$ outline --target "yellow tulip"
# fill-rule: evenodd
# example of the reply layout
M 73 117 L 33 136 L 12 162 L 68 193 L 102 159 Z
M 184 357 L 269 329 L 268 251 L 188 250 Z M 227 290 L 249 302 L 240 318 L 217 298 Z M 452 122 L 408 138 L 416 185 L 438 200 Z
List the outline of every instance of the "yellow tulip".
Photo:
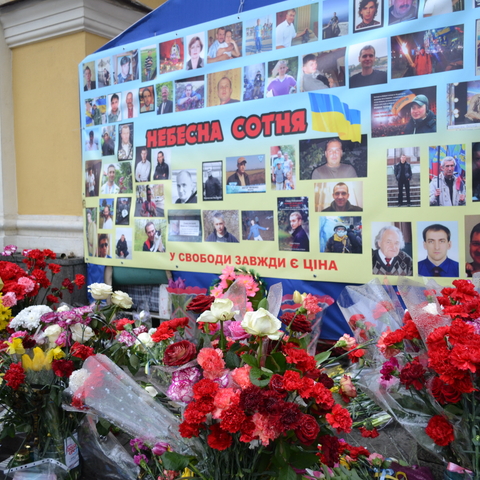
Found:
M 51 370 L 51 363 L 53 359 L 53 352 L 49 351 L 46 356 L 45 353 L 40 347 L 35 347 L 33 351 L 35 353 L 32 360 L 29 355 L 22 355 L 22 364 L 24 369 L 27 370 L 39 371 L 44 370 Z
M 297 304 L 302 304 L 307 295 L 306 293 L 301 294 L 296 290 L 295 289 L 293 296 L 293 301 Z
M 12 342 L 6 342 L 9 346 L 7 350 L 8 355 L 19 354 L 24 354 L 25 352 L 22 341 L 22 338 L 18 337 L 14 338 Z

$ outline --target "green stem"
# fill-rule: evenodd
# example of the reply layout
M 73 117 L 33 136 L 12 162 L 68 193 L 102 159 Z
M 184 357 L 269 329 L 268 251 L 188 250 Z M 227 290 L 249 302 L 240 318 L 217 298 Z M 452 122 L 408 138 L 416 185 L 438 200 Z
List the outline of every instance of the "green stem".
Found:
M 224 330 L 224 321 L 222 320 L 220 320 L 220 336 L 219 343 L 220 348 L 224 353 L 226 349 L 226 340 Z

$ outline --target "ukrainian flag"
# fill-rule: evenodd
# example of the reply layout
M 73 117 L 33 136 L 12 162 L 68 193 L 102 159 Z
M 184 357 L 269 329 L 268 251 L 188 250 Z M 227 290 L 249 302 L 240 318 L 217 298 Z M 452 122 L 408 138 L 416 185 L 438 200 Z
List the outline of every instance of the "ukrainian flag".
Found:
M 101 96 L 96 99 L 95 102 L 101 113 L 104 114 L 106 113 L 106 98 L 105 96 Z
M 334 95 L 315 93 L 309 92 L 312 114 L 312 128 L 317 131 L 326 132 L 336 132 L 341 140 L 348 140 L 356 142 L 361 142 L 361 116 L 359 110 L 350 109 L 348 105 L 340 101 L 338 97 Z

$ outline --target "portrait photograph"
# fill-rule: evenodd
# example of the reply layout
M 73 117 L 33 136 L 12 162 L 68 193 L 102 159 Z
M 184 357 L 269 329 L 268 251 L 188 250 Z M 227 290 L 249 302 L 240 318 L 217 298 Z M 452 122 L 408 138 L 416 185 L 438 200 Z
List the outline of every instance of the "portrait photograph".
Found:
M 465 246 L 465 260 L 466 258 L 465 271 L 460 273 L 465 273 L 467 277 L 473 277 L 474 273 L 477 278 L 480 273 L 480 215 L 466 215 L 464 218 L 465 234 L 464 232 Z
M 214 63 L 240 57 L 242 56 L 242 45 L 243 41 L 242 34 L 242 22 L 235 23 L 208 30 L 208 40 L 207 63 Z
M 114 198 L 103 198 L 99 200 L 99 229 L 111 230 L 114 225 Z
M 392 25 L 400 23 L 411 20 L 417 19 L 418 13 L 418 2 L 421 0 L 389 0 L 388 5 L 388 18 L 389 16 L 388 24 Z
M 210 162 L 203 162 L 202 165 L 203 189 L 203 201 L 219 201 L 223 200 L 223 174 L 222 161 L 214 161 Z
M 344 141 L 336 137 L 319 138 L 303 140 L 299 140 L 300 160 L 300 180 L 315 180 L 322 179 L 326 180 L 338 178 L 346 178 L 367 177 L 367 135 L 361 135 L 361 142 Z
M 135 178 L 136 182 L 149 182 L 151 179 L 151 172 L 152 168 L 151 159 L 151 149 L 144 146 L 136 147 L 135 152 Z
M 157 50 L 156 45 L 151 45 L 141 49 L 140 53 L 141 82 L 147 82 L 155 79 L 157 75 Z
M 155 111 L 155 96 L 154 87 L 152 84 L 151 86 L 143 87 L 139 89 L 139 95 L 140 113 L 147 113 Z
M 132 258 L 133 243 L 132 236 L 132 228 L 124 228 L 117 228 L 115 232 L 115 258 L 121 260 L 131 260 Z
M 359 181 L 340 181 L 338 182 L 323 182 L 314 184 L 315 208 L 316 212 L 363 212 L 363 182 Z
M 302 67 L 299 74 L 299 81 L 300 91 L 304 92 L 320 90 L 342 86 L 345 86 L 345 55 L 346 47 L 337 49 L 304 55 L 302 59 Z
M 134 239 L 133 240 L 134 243 L 133 250 L 137 252 L 164 253 L 166 252 L 167 229 L 167 223 L 165 218 L 148 218 L 146 219 L 135 219 Z
M 256 210 L 254 211 L 241 211 L 241 216 L 242 240 L 259 241 L 275 241 L 274 226 L 274 212 L 270 210 L 264 211 Z
M 160 43 L 159 47 L 160 49 L 160 73 L 163 74 L 175 71 L 183 70 L 184 66 L 184 45 L 183 38 L 175 38 L 165 42 Z
M 372 256 L 372 275 L 413 276 L 412 239 L 412 229 L 411 222 L 371 222 Z
M 427 75 L 434 73 L 463 69 L 464 38 L 462 25 L 439 28 L 391 37 L 391 51 L 392 79 L 414 76 Z
M 112 84 L 112 68 L 111 57 L 106 57 L 100 59 L 96 61 L 97 83 L 97 88 L 101 88 L 109 86 Z
M 289 58 L 268 62 L 268 76 L 266 96 L 269 97 L 279 96 L 297 93 L 298 58 L 297 56 Z
M 341 253 L 362 254 L 362 218 L 359 216 L 322 216 L 320 220 L 319 240 L 321 253 Z
M 133 50 L 114 56 L 115 74 L 115 84 L 120 84 L 131 81 L 137 80 L 139 79 L 138 68 L 138 50 Z
M 386 92 L 388 93 L 371 94 L 371 133 L 373 138 L 403 135 L 433 133 L 437 131 L 436 120 L 437 103 L 436 98 L 436 86 L 431 86 Z
M 353 4 L 354 8 L 353 14 L 354 22 L 354 28 L 353 33 L 356 33 L 377 28 L 383 27 L 383 3 L 378 0 L 354 0 Z
M 265 155 L 260 154 L 258 155 L 250 155 L 230 157 L 226 157 L 226 194 L 241 193 L 251 193 L 266 192 L 265 171 Z
M 460 273 L 459 262 L 459 245 L 458 222 L 454 221 L 442 221 L 421 221 L 417 222 L 417 233 L 416 240 L 417 244 L 418 272 L 418 276 L 431 277 L 453 277 L 458 278 Z
M 472 201 L 476 202 L 480 200 L 480 142 L 475 142 L 471 144 L 472 160 L 472 168 L 471 172 L 472 184 Z
M 278 233 L 279 251 L 309 252 L 310 248 L 309 237 L 310 233 L 309 228 L 309 212 L 308 197 L 277 197 Z
M 96 257 L 98 252 L 98 238 L 97 234 L 98 228 L 98 210 L 95 206 L 91 208 L 87 208 L 85 212 L 85 228 L 87 245 L 86 252 L 88 252 L 88 256 Z
M 421 170 L 420 165 L 420 155 L 421 151 L 420 147 L 396 147 L 387 150 L 387 203 L 388 207 L 421 207 L 421 202 L 420 175 Z
M 164 217 L 165 206 L 164 195 L 164 184 L 148 184 L 146 185 L 136 185 L 136 203 L 134 217 Z
M 84 152 L 93 152 L 97 157 L 100 153 L 100 137 L 101 129 L 97 127 L 91 128 L 84 129 L 83 133 L 84 145 Z
M 107 119 L 108 123 L 114 123 L 122 120 L 121 104 L 121 100 L 122 96 L 121 92 L 117 92 L 107 96 Z
M 349 66 L 349 88 L 355 88 L 387 83 L 388 80 L 387 75 L 388 64 L 387 45 L 387 38 L 381 38 L 368 43 L 364 43 L 350 46 L 348 62 Z
M 244 85 L 243 100 L 246 101 L 259 99 L 264 98 L 265 86 L 265 64 L 263 63 L 245 66 L 244 69 L 243 83 Z
M 157 115 L 172 113 L 174 110 L 173 101 L 174 95 L 174 91 L 173 82 L 169 81 L 170 82 L 163 82 L 155 85 L 157 110 Z
M 193 242 L 197 243 L 202 242 L 202 229 L 201 210 L 176 210 L 168 209 L 168 240 L 174 242 Z
M 115 155 L 116 150 L 117 138 L 116 126 L 104 126 L 101 131 L 101 139 L 100 143 L 102 155 L 103 157 Z
M 423 17 L 427 17 L 440 15 L 459 11 L 463 11 L 465 7 L 465 0 L 424 0 L 424 4 Z
M 132 175 L 131 162 L 112 163 L 106 159 L 102 166 L 102 185 L 100 189 L 100 194 L 127 194 L 133 192 L 132 185 Z
M 99 258 L 112 258 L 111 251 L 112 253 L 111 241 L 111 237 L 110 233 L 98 233 L 97 236 L 97 249 Z
M 85 163 L 85 196 L 92 197 L 99 195 L 100 182 L 102 171 L 102 164 L 101 160 L 87 160 Z
M 290 9 L 282 11 L 276 13 L 275 45 L 276 49 L 282 49 L 318 41 L 318 3 L 312 4 Z
M 239 243 L 240 234 L 239 229 L 239 214 L 238 210 L 203 210 L 204 240 L 206 242 L 229 243 Z
M 474 81 L 453 83 L 447 84 L 447 130 L 458 130 L 475 129 L 480 128 L 480 80 L 472 80 Z
M 133 160 L 133 153 L 134 123 L 126 123 L 124 124 L 120 124 L 118 128 L 118 140 L 117 157 L 119 161 L 129 160 Z
M 175 82 L 175 86 L 176 112 L 192 110 L 202 108 L 204 107 L 205 91 L 205 76 L 197 76 L 181 80 Z
M 429 147 L 429 202 L 430 206 L 466 206 L 466 155 L 465 144 L 450 145 L 434 146 Z
M 265 17 L 259 17 L 245 22 L 245 30 L 246 36 L 245 43 L 246 55 L 250 55 L 264 52 L 268 52 L 272 50 L 272 30 L 273 28 L 272 19 L 269 15 Z
M 239 102 L 241 98 L 242 84 L 242 72 L 240 67 L 235 69 L 227 70 L 213 73 L 208 75 L 207 79 L 208 97 L 208 107 L 230 104 Z
M 107 117 L 106 113 L 107 109 L 107 101 L 106 96 L 99 96 L 92 99 L 86 99 L 86 114 L 91 118 L 87 118 L 87 126 L 92 124 L 96 126 L 108 123 L 107 122 Z
M 186 70 L 193 70 L 205 67 L 205 57 L 206 53 L 205 36 L 205 32 L 200 32 L 200 33 L 189 35 L 186 38 L 185 44 L 186 66 Z
M 185 169 L 181 170 L 173 170 L 172 175 L 172 184 L 171 188 L 172 196 L 172 203 L 178 204 L 187 203 L 197 203 L 197 173 L 195 169 Z
M 84 84 L 83 90 L 86 91 L 95 90 L 97 87 L 96 80 L 96 75 L 95 62 L 91 61 L 83 64 L 82 69 L 83 67 L 83 86 Z
M 124 90 L 122 99 L 123 99 L 121 106 L 122 114 L 122 119 L 126 120 L 130 119 L 137 118 L 140 110 L 139 103 L 139 89 L 132 89 Z
M 94 126 L 93 111 L 93 98 L 89 98 L 84 101 L 84 117 L 85 125 L 88 129 Z
M 172 154 L 172 149 L 168 148 L 163 148 L 159 149 L 151 149 L 152 161 L 152 181 L 161 181 L 170 179 L 170 169 Z
M 130 221 L 130 216 L 132 200 L 132 197 L 118 197 L 116 200 L 116 208 L 115 225 L 129 225 Z
M 270 147 L 270 166 L 271 188 L 273 190 L 295 190 L 296 182 L 296 167 L 297 159 L 294 145 L 276 145 Z
M 348 0 L 324 0 L 322 3 L 322 39 L 328 39 L 346 35 L 348 34 L 349 11 Z

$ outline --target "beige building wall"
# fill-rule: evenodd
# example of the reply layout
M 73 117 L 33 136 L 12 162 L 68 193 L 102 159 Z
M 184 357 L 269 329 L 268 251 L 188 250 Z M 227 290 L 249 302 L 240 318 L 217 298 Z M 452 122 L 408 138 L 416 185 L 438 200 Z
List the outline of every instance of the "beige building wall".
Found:
M 82 177 L 81 156 L 80 118 L 78 94 L 78 65 L 83 59 L 106 43 L 107 39 L 85 32 L 70 35 L 12 48 L 12 65 L 15 144 L 17 173 L 18 213 L 22 215 L 82 215 L 81 181 Z

